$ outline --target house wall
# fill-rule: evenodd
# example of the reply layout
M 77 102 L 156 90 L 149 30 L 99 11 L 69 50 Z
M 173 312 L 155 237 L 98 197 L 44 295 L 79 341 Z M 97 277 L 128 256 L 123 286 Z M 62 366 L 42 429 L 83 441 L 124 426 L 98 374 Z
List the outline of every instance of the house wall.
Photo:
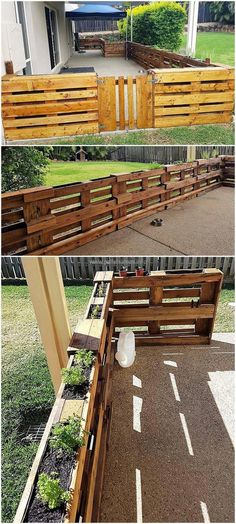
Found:
M 57 73 L 61 67 L 68 59 L 71 53 L 72 47 L 71 22 L 65 18 L 65 6 L 64 2 L 51 2 L 27 1 L 24 2 L 30 48 L 32 69 L 32 74 L 40 74 Z M 57 17 L 60 57 L 60 61 L 54 69 L 51 69 L 49 50 L 45 13 L 45 6 L 53 8 L 57 12 Z M 9 2 L 2 2 L 2 22 L 16 22 L 15 2 L 11 1 Z M 5 72 L 4 62 L 9 59 L 3 44 L 2 63 L 2 74 L 6 73 Z M 22 71 L 15 71 L 15 73 L 21 74 Z
M 2 30 L 1 57 L 1 74 L 4 75 L 5 73 L 5 61 L 9 60 L 8 50 L 7 47 L 7 43 L 5 40 L 5 36 L 3 31 L 3 27 L 4 27 L 6 23 L 16 23 L 16 14 L 15 9 L 14 2 L 10 2 L 5 1 L 1 2 L 1 20 Z

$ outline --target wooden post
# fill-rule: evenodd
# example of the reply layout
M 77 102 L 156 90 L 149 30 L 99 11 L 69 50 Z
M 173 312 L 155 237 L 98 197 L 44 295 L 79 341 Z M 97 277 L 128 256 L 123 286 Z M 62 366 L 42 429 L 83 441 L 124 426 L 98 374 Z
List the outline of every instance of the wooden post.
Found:
M 50 187 L 41 187 L 37 188 L 32 188 L 23 190 L 23 201 L 24 199 L 23 209 L 24 219 L 26 224 L 28 237 L 27 238 L 27 246 L 28 252 L 30 252 L 53 243 L 53 233 L 51 229 L 56 223 L 56 217 L 51 212 L 51 204 L 50 200 L 54 195 L 54 189 Z
M 61 368 L 67 365 L 67 350 L 71 337 L 71 333 L 62 277 L 59 261 L 59 257 L 26 257 L 22 256 L 22 261 L 29 289 L 30 294 L 41 336 L 42 341 L 46 355 L 49 369 L 55 392 L 57 393 L 61 383 Z
M 5 66 L 6 74 L 14 74 L 13 62 L 11 61 L 5 61 Z
M 163 293 L 163 287 L 157 286 L 151 286 L 150 289 L 150 296 L 149 305 L 151 306 L 155 306 L 162 305 Z M 155 321 L 150 321 L 148 324 L 148 328 L 149 334 L 155 334 L 160 333 L 160 322 L 153 320 Z M 163 276 L 167 273 L 166 272 L 162 270 L 158 271 L 154 271 L 150 272 L 151 277 L 152 276 Z
M 187 162 L 191 162 L 195 160 L 196 160 L 196 146 L 194 145 L 189 145 L 191 146 L 187 146 Z

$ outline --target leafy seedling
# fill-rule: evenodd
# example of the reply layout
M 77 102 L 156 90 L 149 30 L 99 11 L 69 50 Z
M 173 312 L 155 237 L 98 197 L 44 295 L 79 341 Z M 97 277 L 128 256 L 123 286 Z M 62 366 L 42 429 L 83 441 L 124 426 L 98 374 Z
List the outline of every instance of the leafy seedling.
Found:
M 99 312 L 100 310 L 99 305 L 97 305 L 93 307 L 91 314 L 91 318 L 98 318 Z
M 38 487 L 39 493 L 38 491 L 37 497 L 41 500 L 47 505 L 49 509 L 53 510 L 58 508 L 64 502 L 69 502 L 71 497 L 70 491 L 64 491 L 60 484 L 60 480 L 56 478 L 56 474 L 52 472 L 51 476 L 45 473 L 39 474 Z
M 73 386 L 80 385 L 84 384 L 86 382 L 87 378 L 82 368 L 78 366 L 74 366 L 69 369 L 65 368 L 61 369 L 62 379 L 65 384 Z
M 74 361 L 75 365 L 79 365 L 85 368 L 89 368 L 92 364 L 95 358 L 93 353 L 92 352 L 85 349 L 81 349 L 75 356 Z
M 70 416 L 66 423 L 59 422 L 53 427 L 49 441 L 50 448 L 52 448 L 61 451 L 66 451 L 72 453 L 76 449 L 83 446 L 85 442 L 84 439 L 84 431 L 81 426 L 82 422 L 81 417 L 74 416 Z

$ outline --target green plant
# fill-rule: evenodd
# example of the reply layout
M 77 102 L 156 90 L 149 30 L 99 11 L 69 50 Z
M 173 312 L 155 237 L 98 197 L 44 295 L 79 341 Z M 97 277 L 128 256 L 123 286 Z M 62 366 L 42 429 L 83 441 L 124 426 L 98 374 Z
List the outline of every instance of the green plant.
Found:
M 179 49 L 181 45 L 184 28 L 187 18 L 186 9 L 176 2 L 163 1 L 161 2 L 154 2 L 148 5 L 141 5 L 132 9 L 133 23 L 133 41 L 139 43 L 157 47 L 173 51 Z M 128 33 L 128 37 L 130 40 L 131 34 L 131 12 L 129 8 L 127 11 L 127 18 L 118 22 L 118 25 L 121 35 L 125 38 L 127 28 Z
M 37 497 L 40 499 L 52 510 L 58 508 L 62 502 L 69 502 L 71 497 L 70 491 L 64 491 L 60 484 L 59 479 L 55 478 L 56 474 L 52 472 L 51 476 L 45 473 L 39 474 L 38 487 L 39 491 Z
M 104 284 L 105 283 L 101 283 L 98 288 L 98 295 L 99 297 L 103 297 L 105 293 L 106 288 Z
M 85 383 L 87 379 L 84 373 L 84 370 L 78 366 L 74 366 L 69 369 L 65 368 L 64 367 L 61 371 L 62 377 L 63 382 L 68 385 L 74 386 L 77 385 L 81 385 Z
M 81 365 L 82 367 L 89 368 L 92 364 L 94 360 L 94 356 L 92 352 L 85 349 L 81 349 L 76 354 L 74 359 L 74 363 L 77 365 Z
M 94 305 L 96 306 L 93 306 L 91 313 L 91 318 L 97 318 L 99 313 L 100 309 L 99 305 Z
M 81 427 L 82 421 L 81 417 L 74 416 L 70 416 L 67 422 L 63 423 L 59 422 L 53 427 L 49 441 L 50 448 L 57 449 L 62 451 L 64 450 L 70 453 L 77 448 L 84 446 L 84 432 Z
M 11 191 L 16 191 L 22 189 L 39 186 L 43 185 L 47 167 L 49 165 L 49 161 L 46 155 L 36 147 L 2 147 L 2 192 Z
M 235 2 L 231 1 L 232 2 L 226 1 L 215 1 L 210 3 L 210 9 L 215 21 L 218 22 L 227 24 L 232 25 L 234 25 L 235 13 Z
M 212 150 L 208 151 L 203 151 L 201 154 L 201 158 L 203 159 L 207 159 L 219 156 L 219 154 L 220 154 L 218 150 Z

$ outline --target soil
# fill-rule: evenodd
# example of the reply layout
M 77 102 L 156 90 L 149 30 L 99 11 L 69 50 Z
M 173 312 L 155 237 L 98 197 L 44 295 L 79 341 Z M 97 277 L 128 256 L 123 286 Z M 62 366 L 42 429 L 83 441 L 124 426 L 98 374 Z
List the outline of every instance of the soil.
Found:
M 50 474 L 53 472 L 57 472 L 60 483 L 64 490 L 68 490 L 70 486 L 72 470 L 75 462 L 76 453 L 70 454 L 63 452 L 63 456 L 59 454 L 58 450 L 51 450 L 48 446 L 38 472 Z M 37 488 L 35 487 L 32 495 L 30 507 L 25 518 L 24 522 L 53 522 L 57 523 L 65 521 L 64 520 L 66 508 L 66 504 L 62 503 L 60 507 L 54 510 L 50 510 L 47 505 L 37 498 Z
M 87 392 L 88 394 L 90 384 L 89 380 L 92 367 L 91 365 L 90 367 L 85 369 L 84 371 L 87 379 L 85 383 L 77 386 L 65 385 L 64 391 L 62 397 L 63 399 L 70 400 L 76 400 L 74 399 L 81 400 L 85 398 L 86 398 Z

